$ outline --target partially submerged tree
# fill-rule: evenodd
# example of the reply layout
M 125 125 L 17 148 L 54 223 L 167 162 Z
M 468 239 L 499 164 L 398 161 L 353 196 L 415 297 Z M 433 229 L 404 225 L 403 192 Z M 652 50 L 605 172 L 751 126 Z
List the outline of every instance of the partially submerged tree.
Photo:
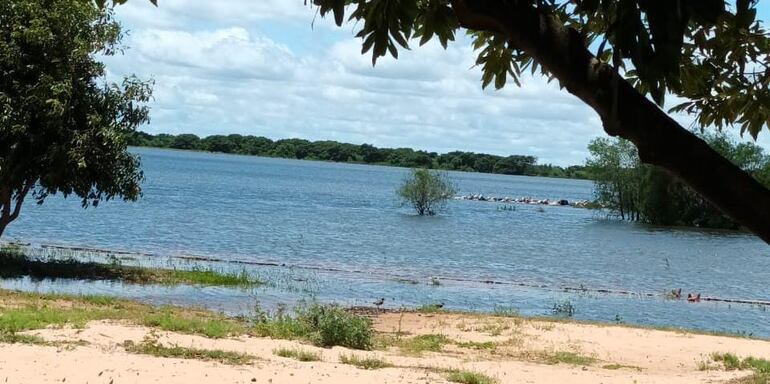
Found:
M 446 172 L 426 169 L 413 169 L 405 179 L 397 191 L 397 195 L 401 198 L 402 202 L 413 207 L 418 215 L 434 215 L 445 206 L 447 200 L 451 198 L 455 193 L 455 189 Z
M 596 184 L 595 193 L 599 205 L 608 209 L 622 219 L 647 222 L 652 224 L 734 229 L 738 227 L 736 223 L 725 216 L 685 184 L 656 167 L 640 163 L 635 147 L 629 142 L 623 139 L 596 138 L 589 145 L 590 157 L 587 162 L 589 172 L 593 175 Z M 767 175 L 770 171 L 770 158 L 761 147 L 751 143 L 739 143 L 724 134 L 706 133 L 696 133 L 714 149 L 729 160 L 765 184 L 770 185 Z
M 125 137 L 148 119 L 148 111 L 144 104 L 150 97 L 150 85 L 135 78 L 127 78 L 119 85 L 106 82 L 104 65 L 95 59 L 95 55 L 112 55 L 120 51 L 121 30 L 110 9 L 97 7 L 92 1 L 72 0 L 3 0 L 0 4 L 0 134 L 0 236 L 11 221 L 18 217 L 25 199 L 30 193 L 39 204 L 48 196 L 59 193 L 65 196 L 74 194 L 80 198 L 84 207 L 117 197 L 133 201 L 139 196 L 142 177 L 138 157 L 127 152 Z
M 371 51 L 373 62 L 388 53 L 397 58 L 399 47 L 408 48 L 412 38 L 423 44 L 436 37 L 445 47 L 461 27 L 467 29 L 479 54 L 477 62 L 482 68 L 482 86 L 504 87 L 509 77 L 517 84 L 523 71 L 539 72 L 553 79 L 596 111 L 609 135 L 622 137 L 634 143 L 643 162 L 656 165 L 680 178 L 722 210 L 770 243 L 770 191 L 675 121 L 662 108 L 666 95 L 672 94 L 686 100 L 671 111 L 696 114 L 700 125 L 721 128 L 735 124 L 755 138 L 770 122 L 770 36 L 756 18 L 756 0 L 736 0 L 730 8 L 723 0 L 340 0 L 313 0 L 321 15 L 332 14 L 338 26 L 348 17 L 357 22 L 364 53 Z

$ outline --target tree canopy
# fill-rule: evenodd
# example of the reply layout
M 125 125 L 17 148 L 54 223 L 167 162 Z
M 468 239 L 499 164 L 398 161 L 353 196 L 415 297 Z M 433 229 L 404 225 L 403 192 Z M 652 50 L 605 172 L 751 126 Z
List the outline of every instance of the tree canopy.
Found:
M 590 143 L 589 148 L 591 155 L 587 163 L 588 169 L 595 179 L 595 190 L 598 206 L 608 209 L 615 215 L 623 219 L 661 225 L 691 226 L 713 228 L 738 229 L 739 224 L 727 217 L 687 186 L 656 167 L 640 163 L 636 149 L 630 142 L 620 139 L 596 138 Z M 770 156 L 760 147 L 752 143 L 739 143 L 724 134 L 708 133 L 698 133 L 709 145 L 735 164 L 752 175 L 765 185 L 770 187 Z
M 0 5 L 0 135 L 0 234 L 19 214 L 25 199 L 30 192 L 39 204 L 52 194 L 75 195 L 81 199 L 84 207 L 117 197 L 132 200 L 139 196 L 142 177 L 138 157 L 127 152 L 126 135 L 148 120 L 148 110 L 144 105 L 150 98 L 150 85 L 132 77 L 124 79 L 121 85 L 106 81 L 104 65 L 96 59 L 95 55 L 112 55 L 120 52 L 122 33 L 109 8 L 100 8 L 90 1 L 72 0 L 4 0 Z
M 321 16 L 332 15 L 339 26 L 347 19 L 355 21 L 356 34 L 362 41 L 362 52 L 371 54 L 372 61 L 389 54 L 397 58 L 399 50 L 436 39 L 445 47 L 462 28 L 472 37 L 482 72 L 482 86 L 504 87 L 509 79 L 518 84 L 523 71 L 539 72 L 554 81 L 598 112 L 606 133 L 627 139 L 636 146 L 641 161 L 658 166 L 681 179 L 723 211 L 770 243 L 770 191 L 675 121 L 662 108 L 668 94 L 684 100 L 669 111 L 693 113 L 701 126 L 721 128 L 734 125 L 755 137 L 770 124 L 770 36 L 757 17 L 756 7 L 758 0 L 736 0 L 732 5 L 720 0 L 410 0 L 311 0 Z
M 296 159 L 375 164 L 412 168 L 416 167 L 473 172 L 495 173 L 500 174 L 573 178 L 589 178 L 583 166 L 570 166 L 566 168 L 549 164 L 539 164 L 535 156 L 518 155 L 500 156 L 490 154 L 456 151 L 441 154 L 408 148 L 380 148 L 370 144 L 359 145 L 326 140 L 320 141 L 312 141 L 301 139 L 282 139 L 274 141 L 266 137 L 234 134 L 228 135 L 214 135 L 202 138 L 192 134 L 171 135 L 167 134 L 154 135 L 138 131 L 130 134 L 127 138 L 129 145 L 188 150 L 193 150 Z

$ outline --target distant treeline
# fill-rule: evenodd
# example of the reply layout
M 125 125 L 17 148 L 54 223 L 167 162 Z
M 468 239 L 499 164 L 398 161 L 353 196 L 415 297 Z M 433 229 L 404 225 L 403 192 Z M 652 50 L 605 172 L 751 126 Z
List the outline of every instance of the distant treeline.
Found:
M 333 141 L 310 141 L 302 139 L 284 139 L 274 141 L 265 137 L 235 135 L 214 135 L 202 138 L 192 134 L 171 135 L 167 134 L 154 135 L 143 132 L 136 132 L 128 138 L 128 144 L 132 146 L 167 148 L 284 158 L 386 165 L 413 168 L 423 168 L 518 175 L 588 179 L 588 174 L 583 166 L 560 167 L 549 164 L 537 164 L 537 158 L 533 156 L 514 155 L 505 157 L 495 155 L 456 151 L 443 154 L 407 148 L 380 148 L 367 144 L 358 145 Z

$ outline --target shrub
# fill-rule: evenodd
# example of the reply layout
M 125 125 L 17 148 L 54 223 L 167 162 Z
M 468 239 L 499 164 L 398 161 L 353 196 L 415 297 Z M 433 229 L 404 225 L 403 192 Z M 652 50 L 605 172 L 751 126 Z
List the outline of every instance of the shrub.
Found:
M 447 200 L 455 194 L 455 188 L 450 181 L 446 172 L 437 171 L 433 171 L 425 169 L 413 169 L 409 175 L 404 180 L 397 192 L 403 203 L 412 206 L 419 215 L 434 215 L 445 206 Z
M 356 349 L 370 349 L 373 344 L 373 333 L 370 319 L 352 314 L 341 308 L 333 305 L 324 305 L 314 304 L 309 306 L 296 308 L 294 316 L 289 315 L 281 311 L 271 314 L 260 311 L 255 321 L 254 331 L 257 335 L 283 339 L 302 339 L 310 342 L 317 346 L 325 347 L 340 346 Z

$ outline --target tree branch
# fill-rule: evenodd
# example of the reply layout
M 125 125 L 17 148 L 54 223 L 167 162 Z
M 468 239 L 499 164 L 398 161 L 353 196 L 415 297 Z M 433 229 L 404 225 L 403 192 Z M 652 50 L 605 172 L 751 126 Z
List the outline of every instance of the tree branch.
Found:
M 526 52 L 559 80 L 562 86 L 594 109 L 601 117 L 605 131 L 612 136 L 620 136 L 635 143 L 642 161 L 658 166 L 680 178 L 725 213 L 770 244 L 770 191 L 749 175 L 720 155 L 703 141 L 680 125 L 648 99 L 637 91 L 610 66 L 602 63 L 587 49 L 585 42 L 578 31 L 564 26 L 545 9 L 537 9 L 530 1 L 470 0 L 451 0 L 452 7 L 461 25 L 466 28 L 504 33 L 516 47 Z
M 15 206 L 13 212 L 10 216 L 9 222 L 15 220 L 18 216 L 20 212 L 23 202 L 27 194 L 34 184 L 34 179 L 26 182 L 21 191 L 18 192 L 16 196 L 16 201 Z

